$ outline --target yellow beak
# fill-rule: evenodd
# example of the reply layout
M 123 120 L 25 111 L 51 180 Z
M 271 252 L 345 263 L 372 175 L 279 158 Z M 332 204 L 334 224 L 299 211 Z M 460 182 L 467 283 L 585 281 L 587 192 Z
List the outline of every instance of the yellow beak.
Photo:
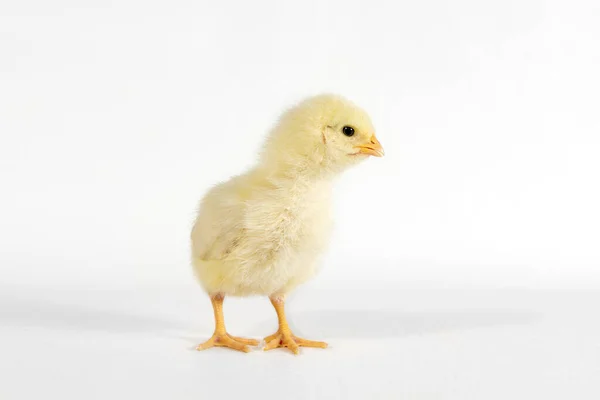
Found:
M 370 143 L 368 144 L 356 146 L 358 150 L 358 154 L 372 155 L 377 157 L 381 157 L 385 154 L 382 146 L 374 134 L 370 137 Z

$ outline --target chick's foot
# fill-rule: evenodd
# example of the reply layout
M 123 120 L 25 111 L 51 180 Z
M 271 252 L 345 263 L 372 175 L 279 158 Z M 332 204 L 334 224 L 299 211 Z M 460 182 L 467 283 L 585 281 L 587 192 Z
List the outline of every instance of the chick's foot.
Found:
M 324 342 L 309 340 L 297 337 L 291 333 L 286 333 L 279 331 L 274 334 L 269 336 L 264 339 L 266 344 L 263 350 L 266 351 L 282 347 L 287 348 L 295 354 L 299 354 L 299 347 L 308 347 L 325 349 L 328 345 Z
M 196 350 L 204 350 L 213 347 L 225 347 L 244 352 L 250 352 L 250 346 L 256 346 L 260 343 L 256 340 L 237 337 L 228 334 L 226 331 L 223 314 L 223 307 L 224 295 L 217 293 L 210 296 L 213 307 L 215 320 L 215 330 L 213 335 L 210 339 L 196 347 Z
M 221 334 L 215 333 L 210 339 L 203 343 L 197 346 L 195 349 L 201 351 L 213 347 L 227 347 L 236 350 L 244 352 L 248 352 L 251 350 L 249 346 L 255 346 L 260 343 L 256 340 L 243 338 L 232 336 L 227 333 Z
M 275 349 L 275 348 L 286 347 L 295 354 L 299 354 L 299 347 L 327 348 L 327 343 L 318 341 L 313 341 L 297 337 L 293 335 L 290 329 L 285 315 L 284 306 L 285 301 L 283 296 L 278 296 L 274 295 L 270 296 L 270 300 L 277 314 L 279 324 L 279 328 L 276 333 L 265 338 L 266 345 L 263 350 L 265 351 Z

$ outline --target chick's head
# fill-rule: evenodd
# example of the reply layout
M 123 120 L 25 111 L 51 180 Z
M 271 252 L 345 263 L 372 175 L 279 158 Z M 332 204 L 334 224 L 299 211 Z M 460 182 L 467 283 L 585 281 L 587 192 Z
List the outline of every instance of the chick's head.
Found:
M 364 110 L 345 98 L 337 95 L 324 94 L 309 98 L 300 103 L 283 114 L 267 141 L 263 154 L 263 159 L 282 161 L 288 164 L 299 165 L 336 171 L 355 164 L 371 156 L 381 157 L 384 153 L 383 148 L 375 135 L 375 130 L 369 116 Z

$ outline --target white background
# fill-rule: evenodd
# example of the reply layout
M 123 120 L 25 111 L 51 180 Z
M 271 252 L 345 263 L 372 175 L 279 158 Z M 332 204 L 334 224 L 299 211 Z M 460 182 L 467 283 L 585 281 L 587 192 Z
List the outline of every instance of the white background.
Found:
M 302 1 L 70 1 L 3 1 L 0 5 L 0 393 L 1 399 L 96 399 L 308 398 L 529 399 L 597 399 L 600 394 L 600 326 L 596 306 L 600 301 L 600 117 L 600 4 L 596 1 Z M 336 191 L 337 228 L 320 276 L 296 292 L 289 301 L 289 316 L 298 334 L 330 342 L 328 351 L 305 349 L 298 358 L 283 351 L 242 354 L 218 348 L 199 353 L 191 349 L 212 334 L 212 309 L 190 272 L 188 238 L 197 202 L 209 186 L 251 166 L 264 135 L 282 109 L 303 97 L 322 92 L 340 92 L 370 112 L 387 157 L 368 161 L 342 176 Z M 230 298 L 224 311 L 230 332 L 260 338 L 275 330 L 276 318 L 267 300 Z

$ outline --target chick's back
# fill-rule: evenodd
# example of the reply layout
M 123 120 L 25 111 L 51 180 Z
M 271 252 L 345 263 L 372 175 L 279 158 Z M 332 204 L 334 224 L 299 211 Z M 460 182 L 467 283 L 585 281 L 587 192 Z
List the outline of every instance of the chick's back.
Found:
M 265 177 L 259 171 L 251 171 L 214 187 L 203 198 L 195 225 L 192 231 L 192 262 L 197 276 L 207 292 L 243 296 L 255 294 L 266 295 L 287 291 L 310 278 L 315 271 L 317 258 L 325 247 L 331 228 L 329 208 L 330 186 L 326 183 L 310 185 L 310 190 L 299 181 L 295 181 L 293 185 L 280 185 Z

